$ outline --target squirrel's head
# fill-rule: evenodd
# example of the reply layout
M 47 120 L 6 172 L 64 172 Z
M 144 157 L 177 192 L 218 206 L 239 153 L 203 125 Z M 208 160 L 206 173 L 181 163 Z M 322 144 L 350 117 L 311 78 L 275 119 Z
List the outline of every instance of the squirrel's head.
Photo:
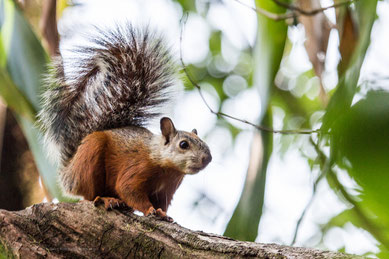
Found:
M 161 134 L 162 132 L 163 147 L 161 151 L 163 154 L 162 156 L 177 167 L 186 174 L 195 174 L 206 167 L 211 162 L 212 158 L 209 148 L 206 143 L 197 136 L 197 130 L 193 128 L 192 132 L 188 132 L 176 130 L 171 118 L 163 117 L 160 122 Z

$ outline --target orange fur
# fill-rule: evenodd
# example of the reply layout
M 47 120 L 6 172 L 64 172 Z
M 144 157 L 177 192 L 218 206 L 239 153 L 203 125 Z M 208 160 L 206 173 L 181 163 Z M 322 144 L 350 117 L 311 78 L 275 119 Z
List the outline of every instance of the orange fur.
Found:
M 86 200 L 94 200 L 97 196 L 118 198 L 124 201 L 128 206 L 140 211 L 146 215 L 159 208 L 166 212 L 174 194 L 185 175 L 177 169 L 171 164 L 164 165 L 163 167 L 152 161 L 149 155 L 150 151 L 140 140 L 131 143 L 131 146 L 117 138 L 109 131 L 103 132 L 95 132 L 87 136 L 78 148 L 76 153 L 66 168 L 71 173 L 74 185 L 72 193 L 83 196 Z
M 103 132 L 96 132 L 85 137 L 77 150 L 77 151 L 66 168 L 72 176 L 72 181 L 73 185 L 69 191 L 74 194 L 83 196 L 86 200 L 92 200 L 96 198 L 96 196 L 106 196 L 107 189 L 105 187 L 105 180 L 104 151 L 106 149 L 107 137 Z

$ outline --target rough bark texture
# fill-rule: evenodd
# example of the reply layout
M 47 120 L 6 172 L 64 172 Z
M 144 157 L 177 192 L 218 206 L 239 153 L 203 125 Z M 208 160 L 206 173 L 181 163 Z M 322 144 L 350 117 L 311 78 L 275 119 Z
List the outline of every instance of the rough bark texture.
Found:
M 99 207 L 94 207 L 91 202 L 83 201 L 78 203 L 45 203 L 34 205 L 24 210 L 15 212 L 0 210 L 0 259 L 4 253 L 6 257 L 37 258 L 45 257 L 50 258 L 196 258 L 298 258 L 360 258 L 355 256 L 304 248 L 290 247 L 273 244 L 263 244 L 237 241 L 221 236 L 185 229 L 177 224 L 161 221 L 153 217 L 146 217 L 138 216 L 128 211 L 106 211 Z

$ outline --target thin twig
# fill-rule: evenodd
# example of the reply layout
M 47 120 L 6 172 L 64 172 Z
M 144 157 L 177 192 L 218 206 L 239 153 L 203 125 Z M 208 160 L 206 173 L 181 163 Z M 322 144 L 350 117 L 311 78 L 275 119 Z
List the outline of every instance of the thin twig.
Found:
M 237 2 L 246 7 L 251 9 L 259 14 L 260 14 L 270 19 L 277 21 L 288 19 L 294 17 L 294 13 L 280 14 L 273 13 L 261 8 L 256 8 L 249 5 L 239 0 L 234 0 Z
M 313 186 L 313 190 L 312 195 L 309 201 L 303 211 L 298 221 L 297 222 L 292 242 L 291 243 L 291 247 L 295 244 L 301 224 L 306 214 L 306 213 L 312 204 L 315 197 L 318 183 L 320 182 L 327 173 L 329 169 L 330 168 L 329 163 L 326 162 L 324 154 L 321 151 L 318 146 L 313 140 L 314 139 L 310 138 L 310 142 L 314 147 L 319 157 L 319 158 L 322 162 L 320 166 L 322 170 L 322 172 L 318 177 L 314 183 Z
M 294 246 L 297 239 L 298 233 L 300 229 L 300 226 L 307 212 L 311 206 L 316 195 L 316 190 L 317 184 L 319 179 L 317 179 L 314 184 L 313 187 L 313 191 L 310 199 L 306 205 L 303 211 L 296 224 L 296 225 L 292 241 L 291 242 L 290 246 Z
M 180 61 L 182 65 L 183 70 L 191 84 L 197 89 L 202 100 L 211 113 L 219 116 L 227 118 L 247 124 L 254 127 L 259 130 L 273 133 L 286 134 L 308 134 L 319 133 L 321 129 L 313 130 L 277 130 L 267 127 L 255 124 L 246 120 L 235 117 L 225 113 L 213 110 L 210 106 L 206 100 L 204 96 L 201 88 L 193 79 L 190 75 L 185 64 L 183 60 L 182 48 L 183 34 L 184 26 L 186 22 L 187 18 L 187 14 L 185 13 L 182 18 L 181 21 L 180 44 Z
M 311 206 L 316 195 L 317 187 L 318 184 L 328 172 L 330 168 L 330 166 L 326 159 L 325 155 L 324 154 L 320 149 L 318 145 L 314 142 L 312 138 L 310 138 L 310 142 L 313 146 L 318 155 L 319 160 L 321 161 L 320 166 L 322 171 L 321 173 L 315 181 L 312 188 L 313 188 L 312 195 L 310 199 L 306 205 L 301 215 L 296 224 L 296 229 L 295 227 L 294 235 L 291 244 L 292 247 L 294 245 L 297 239 L 298 233 L 300 229 L 301 224 L 307 212 Z
M 333 8 L 338 8 L 344 5 L 347 5 L 352 3 L 353 2 L 358 1 L 356 0 L 349 0 L 337 3 L 334 4 L 329 6 L 315 9 L 309 10 L 305 10 L 295 5 L 286 3 L 279 0 L 273 0 L 276 4 L 280 6 L 290 10 L 298 13 L 297 16 L 300 15 L 309 16 L 313 16 L 326 10 Z
M 290 10 L 291 11 L 283 14 L 281 14 L 273 13 L 258 7 L 253 7 L 239 0 L 234 0 L 237 2 L 244 6 L 245 6 L 251 9 L 259 14 L 263 15 L 268 18 L 273 20 L 278 21 L 289 19 L 297 17 L 301 15 L 309 16 L 313 16 L 328 9 L 335 8 L 337 8 L 344 5 L 347 5 L 358 0 L 350 0 L 334 4 L 330 6 L 311 10 L 304 10 L 294 5 L 284 3 L 278 0 L 273 0 L 275 3 L 285 8 Z

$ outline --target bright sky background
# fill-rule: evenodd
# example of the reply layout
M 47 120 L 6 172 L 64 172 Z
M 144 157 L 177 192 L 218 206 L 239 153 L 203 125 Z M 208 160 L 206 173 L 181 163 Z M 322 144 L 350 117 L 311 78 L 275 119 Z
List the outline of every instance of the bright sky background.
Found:
M 187 176 L 175 195 L 172 205 L 168 212 L 178 223 L 191 229 L 222 234 L 240 196 L 245 178 L 253 129 L 248 126 L 233 122 L 246 130 L 239 134 L 233 147 L 231 137 L 228 131 L 220 128 L 205 137 L 212 151 L 213 161 L 205 170 L 194 176 Z M 312 193 L 312 184 L 311 171 L 298 149 L 292 149 L 281 159 L 277 153 L 280 148 L 280 138 L 276 135 L 274 144 L 275 150 L 269 165 L 266 189 L 265 211 L 259 227 L 259 237 L 257 241 L 290 244 L 296 223 Z M 166 0 L 141 1 L 105 0 L 84 0 L 85 6 L 66 9 L 59 24 L 60 32 L 63 36 L 62 49 L 79 41 L 80 32 L 88 32 L 93 24 L 107 27 L 124 20 L 129 20 L 137 24 L 149 24 L 153 28 L 157 28 L 167 37 L 178 57 L 179 49 L 179 21 L 182 15 L 182 11 L 179 5 Z M 234 46 L 223 45 L 223 50 L 232 61 L 237 58 L 233 50 L 244 48 L 247 44 L 254 45 L 256 26 L 256 13 L 232 0 L 224 0 L 222 4 L 212 5 L 207 18 L 209 24 L 200 16 L 190 15 L 185 29 L 183 45 L 185 63 L 201 61 L 208 52 L 208 40 L 211 30 L 210 26 L 223 30 Z M 372 40 L 362 71 L 362 79 L 371 78 L 373 74 L 388 75 L 389 53 L 386 49 L 389 44 L 389 2 L 379 2 L 378 12 L 379 18 L 373 29 Z M 309 246 L 315 244 L 321 236 L 313 236 L 318 232 L 318 226 L 345 208 L 336 196 L 323 182 L 318 189 L 318 194 L 301 227 L 297 245 Z M 184 130 L 196 128 L 202 137 L 210 130 L 216 119 L 207 109 L 196 92 L 189 92 L 179 96 L 175 105 L 168 114 L 173 118 L 177 128 Z M 326 248 L 335 250 L 345 246 L 347 252 L 360 254 L 369 251 L 377 251 L 375 239 L 367 233 L 354 227 L 350 224 L 344 229 L 337 228 L 332 230 L 324 240 Z M 242 92 L 222 108 L 224 112 L 255 122 L 260 110 L 259 96 L 254 88 Z M 302 72 L 311 68 L 304 46 L 304 35 L 303 28 L 291 28 L 288 34 L 290 41 L 295 44 L 286 64 L 297 72 Z M 327 88 L 332 88 L 337 84 L 336 67 L 339 57 L 337 50 L 338 39 L 333 32 L 327 56 L 327 64 L 324 81 Z M 205 95 L 212 106 L 219 102 L 211 91 Z M 275 128 L 281 125 L 282 111 L 276 110 Z M 193 204 L 200 199 L 203 192 L 211 200 L 200 200 L 200 206 L 193 210 Z M 334 20 L 334 10 L 328 10 L 326 14 Z M 353 185 L 345 174 L 342 182 Z M 332 0 L 322 1 L 323 5 L 330 5 Z M 158 132 L 158 127 L 154 124 L 152 130 Z M 197 2 L 198 8 L 202 8 L 201 0 Z M 231 78 L 232 83 L 236 82 L 240 78 Z M 252 5 L 252 1 L 244 1 Z

